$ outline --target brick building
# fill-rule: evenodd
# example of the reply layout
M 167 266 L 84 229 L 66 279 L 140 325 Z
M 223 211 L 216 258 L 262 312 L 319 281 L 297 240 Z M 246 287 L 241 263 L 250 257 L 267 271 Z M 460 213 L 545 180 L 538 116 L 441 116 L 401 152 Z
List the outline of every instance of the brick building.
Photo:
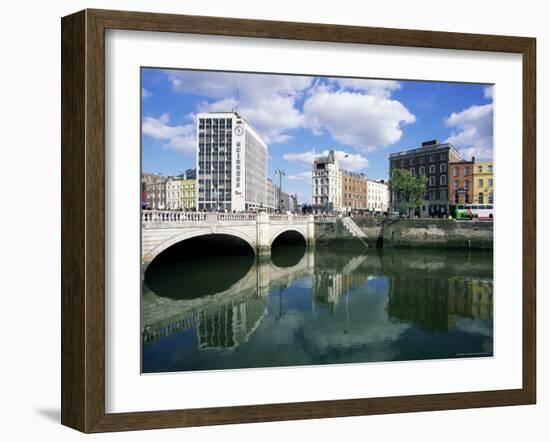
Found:
M 450 143 L 440 143 L 436 140 L 422 142 L 421 147 L 391 154 L 389 158 L 390 178 L 394 170 L 399 169 L 407 170 L 415 176 L 426 176 L 428 180 L 424 203 L 414 211 L 414 215 L 422 217 L 442 217 L 450 214 L 449 177 L 449 170 L 450 164 L 461 160 L 460 155 Z M 394 191 L 390 191 L 390 204 L 391 210 L 399 210 L 400 202 L 400 195 Z
M 453 162 L 450 165 L 450 201 L 451 205 L 456 204 L 470 204 L 474 202 L 474 167 L 475 159 L 473 156 L 471 161 L 462 160 Z
M 341 170 L 341 204 L 342 210 L 347 212 L 354 211 L 362 211 L 368 209 L 368 180 L 366 175 L 362 173 L 357 173 L 344 170 Z

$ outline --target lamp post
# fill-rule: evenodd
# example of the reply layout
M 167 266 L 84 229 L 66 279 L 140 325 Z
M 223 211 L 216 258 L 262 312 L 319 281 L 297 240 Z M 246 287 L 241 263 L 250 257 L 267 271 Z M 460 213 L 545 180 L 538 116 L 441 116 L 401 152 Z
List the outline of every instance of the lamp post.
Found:
M 282 213 L 282 177 L 286 175 L 286 174 L 283 170 L 279 169 L 276 169 L 275 172 L 279 177 L 280 183 L 279 187 L 279 191 L 278 202 L 279 212 Z

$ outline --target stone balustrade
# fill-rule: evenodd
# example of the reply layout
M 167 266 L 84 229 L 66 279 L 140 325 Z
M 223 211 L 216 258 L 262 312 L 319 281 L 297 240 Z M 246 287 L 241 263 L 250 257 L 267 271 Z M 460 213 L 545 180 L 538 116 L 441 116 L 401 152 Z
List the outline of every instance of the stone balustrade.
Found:
M 158 210 L 142 210 L 142 223 L 196 223 L 205 222 L 207 219 L 207 213 L 203 212 L 190 212 L 180 211 Z
M 256 214 L 238 213 L 217 213 L 217 221 L 256 221 L 256 217 L 257 218 Z
M 179 224 L 182 223 L 196 223 L 215 222 L 256 221 L 259 215 L 254 213 L 227 213 L 205 212 L 191 212 L 181 211 L 159 210 L 142 210 L 142 224 L 171 223 Z M 262 216 L 268 216 L 269 221 L 282 221 L 286 223 L 299 222 L 306 222 L 309 215 L 279 214 L 262 214 Z

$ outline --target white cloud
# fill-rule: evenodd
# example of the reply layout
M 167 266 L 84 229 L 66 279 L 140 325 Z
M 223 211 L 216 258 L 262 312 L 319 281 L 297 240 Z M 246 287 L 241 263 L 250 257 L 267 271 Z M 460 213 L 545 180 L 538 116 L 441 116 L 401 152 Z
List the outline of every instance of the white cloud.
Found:
M 237 107 L 238 103 L 237 99 L 231 98 L 226 98 L 221 100 L 210 103 L 208 102 L 202 102 L 198 107 L 199 112 L 226 112 L 231 111 Z
M 479 159 L 490 159 L 493 155 L 493 103 L 484 105 L 474 105 L 460 112 L 453 113 L 445 119 L 445 124 L 453 129 L 452 133 L 446 141 L 458 148 L 463 158 L 469 158 L 473 156 Z
M 142 88 L 142 99 L 146 100 L 147 99 L 153 96 L 154 94 L 145 88 Z
M 150 117 L 144 117 L 142 125 L 142 133 L 154 139 L 168 141 L 162 146 L 168 149 L 182 152 L 186 154 L 194 154 L 196 150 L 195 124 L 169 126 L 170 120 L 169 114 L 165 113 L 158 118 Z
M 296 101 L 311 84 L 312 77 L 281 75 L 267 75 L 213 72 L 185 71 L 167 71 L 167 76 L 174 90 L 183 93 L 207 97 L 216 101 L 202 103 L 198 109 L 202 111 L 228 111 L 235 110 L 244 116 L 259 132 L 267 143 L 275 143 L 287 141 L 290 137 L 286 132 L 304 125 L 304 117 L 296 107 Z
M 286 178 L 291 181 L 307 181 L 311 180 L 312 176 L 312 172 L 310 171 L 306 171 L 291 175 L 288 175 Z
M 360 171 L 368 166 L 368 159 L 360 154 L 354 154 L 339 150 L 335 150 L 336 158 L 341 168 L 351 171 Z M 311 166 L 315 156 L 327 156 L 330 150 L 324 150 L 323 152 L 317 153 L 314 155 L 312 151 L 297 153 L 288 153 L 283 155 L 283 158 L 288 161 L 297 162 Z
M 488 86 L 484 88 L 484 97 L 488 99 L 493 99 L 494 87 L 495 86 Z
M 283 155 L 283 158 L 288 161 L 297 162 L 303 163 L 311 166 L 313 162 L 314 156 L 313 152 L 311 151 L 307 151 L 309 152 L 297 153 L 288 153 Z
M 334 78 L 330 80 L 344 89 L 367 92 L 368 94 L 383 98 L 389 98 L 393 91 L 401 89 L 402 85 L 398 81 L 392 80 L 361 79 L 338 78 Z
M 341 90 L 335 91 L 323 89 L 307 98 L 304 104 L 304 112 L 309 128 L 318 133 L 324 130 L 328 130 L 334 139 L 341 143 L 365 150 L 374 150 L 397 142 L 402 136 L 401 124 L 414 122 L 415 118 L 401 102 L 379 96 Z

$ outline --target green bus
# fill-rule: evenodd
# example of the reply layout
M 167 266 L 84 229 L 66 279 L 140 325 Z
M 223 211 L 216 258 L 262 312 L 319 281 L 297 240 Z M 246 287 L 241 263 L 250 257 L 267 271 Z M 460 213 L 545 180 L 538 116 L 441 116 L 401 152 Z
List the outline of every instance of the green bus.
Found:
M 493 204 L 457 204 L 451 207 L 451 212 L 453 217 L 458 220 L 470 220 L 474 219 L 481 220 L 494 220 L 494 213 Z

